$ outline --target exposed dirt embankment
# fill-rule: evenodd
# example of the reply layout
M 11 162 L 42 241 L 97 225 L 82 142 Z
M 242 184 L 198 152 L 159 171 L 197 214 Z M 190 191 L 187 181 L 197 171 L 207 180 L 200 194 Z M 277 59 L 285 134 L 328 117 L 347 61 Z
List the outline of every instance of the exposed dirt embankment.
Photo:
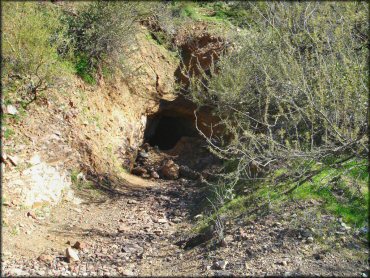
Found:
M 16 121 L 12 119 L 10 125 L 16 134 L 4 142 L 4 154 L 11 155 L 9 159 L 5 157 L 4 171 L 5 193 L 9 199 L 22 203 L 27 191 L 31 192 L 37 189 L 27 185 L 24 193 L 19 194 L 12 189 L 21 183 L 23 171 L 30 172 L 32 177 L 32 171 L 25 171 L 32 166 L 42 163 L 53 165 L 62 176 L 67 175 L 66 185 L 70 183 L 70 171 L 83 169 L 87 173 L 93 174 L 101 178 L 120 175 L 125 176 L 124 169 L 129 169 L 132 162 L 136 155 L 135 151 L 142 142 L 148 114 L 159 109 L 159 99 L 173 100 L 175 96 L 175 79 L 174 74 L 179 62 L 167 51 L 162 47 L 147 39 L 145 30 L 137 36 L 137 48 L 130 51 L 127 62 L 131 67 L 130 73 L 124 76 L 116 76 L 114 80 L 99 80 L 99 86 L 89 86 L 75 77 L 71 76 L 65 78 L 65 83 L 47 92 L 47 99 L 29 107 L 27 114 Z M 41 173 L 39 178 L 33 184 L 40 183 L 51 184 L 50 177 Z M 48 186 L 45 186 L 45 198 L 39 197 L 46 202 L 54 202 L 48 196 Z M 12 158 L 17 161 L 13 164 L 9 162 Z M 35 156 L 36 161 L 31 160 Z

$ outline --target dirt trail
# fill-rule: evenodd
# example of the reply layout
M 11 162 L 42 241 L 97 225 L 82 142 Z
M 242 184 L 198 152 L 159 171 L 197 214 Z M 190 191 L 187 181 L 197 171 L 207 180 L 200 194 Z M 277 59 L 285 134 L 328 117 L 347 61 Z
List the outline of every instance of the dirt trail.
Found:
M 310 231 L 298 231 L 292 225 L 295 212 L 308 210 L 317 204 L 310 202 L 288 206 L 278 215 L 271 212 L 256 220 L 235 219 L 235 224 L 225 222 L 225 236 L 226 246 L 221 247 L 213 240 L 189 250 L 181 248 L 175 244 L 185 238 L 193 226 L 194 213 L 201 191 L 194 182 L 184 180 L 170 181 L 156 180 L 149 181 L 136 177 L 132 179 L 147 186 L 115 188 L 119 193 L 95 197 L 91 201 L 87 198 L 79 205 L 64 203 L 52 210 L 48 217 L 26 217 L 24 209 L 11 208 L 14 222 L 23 223 L 18 235 L 5 234 L 3 244 L 8 248 L 4 252 L 2 268 L 4 276 L 129 276 L 169 276 L 246 275 L 259 276 L 268 275 L 291 276 L 313 275 L 336 276 L 363 276 L 368 267 L 368 252 L 362 241 L 347 233 L 340 245 L 337 240 L 325 242 L 314 241 L 310 243 L 302 239 L 301 235 L 308 236 Z M 78 252 L 79 262 L 66 263 L 65 249 L 78 241 L 86 246 Z M 219 267 L 214 263 L 224 263 L 225 268 Z
M 18 240 L 18 236 L 6 237 L 5 245 L 10 247 L 8 256 L 3 265 L 4 275 L 11 275 L 117 275 L 174 275 L 198 272 L 181 259 L 184 255 L 184 250 L 173 244 L 178 240 L 178 231 L 185 231 L 190 228 L 189 219 L 189 212 L 196 190 L 187 183 L 160 181 L 153 181 L 151 186 L 127 190 L 112 195 L 97 203 L 85 200 L 82 204 L 73 206 L 67 203 L 53 210 L 48 218 L 43 220 L 25 219 L 37 223 L 37 227 L 31 236 L 20 235 L 24 240 Z M 77 241 L 82 242 L 88 246 L 79 253 L 80 262 L 72 264 L 65 263 L 65 249 L 69 246 L 68 241 L 73 245 Z M 50 255 L 53 259 L 49 262 L 41 262 L 36 258 L 43 253 Z

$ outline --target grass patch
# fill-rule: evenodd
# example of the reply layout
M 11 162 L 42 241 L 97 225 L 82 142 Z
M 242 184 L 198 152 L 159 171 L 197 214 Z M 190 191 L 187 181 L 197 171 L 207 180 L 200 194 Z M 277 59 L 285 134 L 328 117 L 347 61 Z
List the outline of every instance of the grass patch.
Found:
M 258 212 L 249 213 L 261 205 L 259 215 L 263 211 L 278 210 L 292 201 L 307 200 L 314 200 L 318 201 L 318 206 L 313 208 L 315 215 L 330 214 L 337 217 L 341 217 L 345 223 L 357 228 L 363 227 L 367 223 L 368 215 L 368 185 L 369 175 L 367 168 L 366 161 L 351 160 L 344 164 L 339 168 L 335 168 L 329 165 L 318 163 L 306 164 L 312 169 L 317 169 L 321 167 L 319 173 L 310 180 L 304 183 L 287 195 L 282 193 L 296 184 L 286 179 L 275 184 L 263 182 L 244 183 L 240 183 L 235 187 L 236 197 L 229 201 L 218 207 L 216 211 L 209 206 L 205 209 L 211 211 L 208 216 L 198 221 L 197 225 L 195 229 L 199 232 L 203 231 L 219 217 L 234 218 L 243 215 L 247 218 L 254 218 Z M 271 174 L 272 179 L 276 179 L 287 174 L 287 169 L 282 168 L 277 170 Z M 209 192 L 208 197 L 214 203 L 217 194 Z
M 12 137 L 15 133 L 12 129 L 8 128 L 4 131 L 4 135 L 3 133 L 5 139 L 8 140 Z
M 82 78 L 85 82 L 91 85 L 96 85 L 96 79 L 94 78 L 95 74 L 94 70 L 93 70 L 88 59 L 85 55 L 78 55 L 76 58 L 75 66 L 76 74 Z

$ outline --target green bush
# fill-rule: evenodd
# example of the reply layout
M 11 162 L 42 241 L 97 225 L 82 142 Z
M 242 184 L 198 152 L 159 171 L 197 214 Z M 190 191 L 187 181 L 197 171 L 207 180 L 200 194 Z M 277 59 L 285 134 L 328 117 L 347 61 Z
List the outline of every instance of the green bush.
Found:
M 58 7 L 50 3 L 24 2 L 4 2 L 2 9 L 3 18 L 2 47 L 2 69 L 3 91 L 5 98 L 13 102 L 18 102 L 26 105 L 36 99 L 39 93 L 44 90 L 60 76 L 67 72 L 69 68 L 67 63 L 63 62 L 58 55 L 58 49 L 63 45 L 68 45 L 68 41 L 65 37 L 65 29 L 59 20 L 60 16 L 60 11 Z
M 286 2 L 276 3 L 269 2 L 259 5 L 249 2 L 245 10 L 252 9 L 254 25 L 241 31 L 231 50 L 218 61 L 209 74 L 203 73 L 201 77 L 192 79 L 190 98 L 200 105 L 211 105 L 220 119 L 230 140 L 219 138 L 207 138 L 212 150 L 220 156 L 238 162 L 231 171 L 235 175 L 227 175 L 231 180 L 261 178 L 255 172 L 264 172 L 282 167 L 292 168 L 293 174 L 304 177 L 305 169 L 303 165 L 300 173 L 296 174 L 294 161 L 319 161 L 329 156 L 344 157 L 348 156 L 365 157 L 368 150 L 367 126 L 368 70 L 368 25 L 367 18 L 368 6 L 363 3 L 290 3 Z
M 119 68 L 124 63 L 123 60 L 125 55 L 135 42 L 135 33 L 137 30 L 137 22 L 145 12 L 141 3 L 131 2 L 108 2 L 98 1 L 96 2 L 89 2 L 79 6 L 76 12 L 67 11 L 63 17 L 63 21 L 68 28 L 68 35 L 72 42 L 75 56 L 75 62 L 77 74 L 81 76 L 84 80 L 90 83 L 94 82 L 95 72 L 102 73 L 102 67 L 106 66 Z

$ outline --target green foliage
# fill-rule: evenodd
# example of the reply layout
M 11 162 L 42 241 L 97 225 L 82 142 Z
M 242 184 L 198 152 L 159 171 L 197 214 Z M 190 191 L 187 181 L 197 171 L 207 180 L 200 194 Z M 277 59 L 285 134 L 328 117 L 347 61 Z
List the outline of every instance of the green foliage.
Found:
M 257 4 L 249 3 L 245 7 L 245 12 L 253 11 L 253 25 L 239 33 L 233 47 L 218 62 L 211 70 L 210 74 L 203 72 L 201 78 L 192 78 L 190 98 L 200 105 L 210 105 L 214 108 L 231 140 L 223 141 L 219 138 L 209 139 L 212 149 L 222 157 L 238 162 L 234 171 L 236 178 L 253 178 L 250 167 L 252 163 L 262 172 L 276 169 L 276 165 L 295 168 L 294 163 L 305 158 L 319 160 L 331 155 L 352 154 L 363 158 L 367 151 L 367 120 L 366 116 L 368 95 L 367 78 L 368 71 L 367 20 L 367 6 L 362 3 L 267 3 Z
M 92 69 L 89 64 L 88 58 L 84 55 L 81 55 L 76 57 L 75 67 L 77 75 L 78 75 L 87 83 L 92 85 L 96 84 L 96 81 L 94 77 L 95 75 L 94 73 L 95 69 Z
M 368 213 L 367 207 L 369 199 L 368 198 L 368 190 L 367 186 L 369 179 L 369 174 L 367 171 L 366 164 L 353 160 L 341 169 L 327 168 L 314 177 L 311 182 L 307 182 L 292 192 L 291 197 L 294 199 L 314 199 L 322 201 L 322 209 L 342 218 L 347 223 L 349 223 L 357 227 L 360 227 L 367 223 Z M 353 173 L 357 173 L 354 178 Z
M 25 2 L 4 2 L 2 9 L 3 19 L 2 42 L 2 69 L 3 91 L 5 98 L 13 103 L 17 102 L 25 105 L 36 99 L 40 91 L 44 90 L 60 76 L 68 72 L 68 64 L 61 61 L 58 56 L 58 50 L 60 46 L 69 44 L 65 37 L 65 27 L 59 22 L 60 11 L 57 7 L 49 3 Z
M 12 129 L 9 128 L 5 129 L 5 130 L 3 135 L 5 140 L 9 140 L 11 137 L 11 136 L 15 134 L 15 133 Z
M 94 190 L 95 188 L 92 182 L 79 177 L 80 171 L 76 169 L 73 169 L 71 173 L 71 179 L 72 183 L 78 190 L 82 190 L 87 189 Z
M 79 6 L 76 13 L 66 12 L 63 21 L 68 28 L 68 35 L 72 42 L 75 55 L 75 63 L 77 72 L 83 79 L 89 83 L 94 83 L 94 79 L 96 71 L 102 72 L 101 66 L 108 66 L 113 68 L 122 66 L 124 57 L 128 50 L 134 43 L 134 36 L 137 29 L 137 22 L 145 12 L 141 3 L 131 2 L 109 2 L 98 1 L 94 2 L 89 2 Z
M 367 224 L 368 216 L 368 204 L 369 200 L 368 191 L 369 174 L 367 170 L 368 162 L 363 160 L 359 161 L 354 159 L 349 161 L 339 168 L 333 168 L 329 165 L 320 164 L 320 171 L 308 181 L 300 185 L 293 191 L 287 194 L 283 194 L 286 190 L 295 186 L 297 182 L 289 181 L 279 181 L 275 184 L 265 180 L 246 183 L 245 181 L 241 181 L 235 186 L 235 190 L 238 194 L 233 199 L 213 207 L 209 216 L 199 221 L 197 228 L 198 232 L 204 230 L 220 216 L 231 218 L 239 218 L 243 215 L 250 219 L 256 218 L 264 210 L 264 205 L 272 206 L 266 209 L 277 212 L 282 208 L 294 203 L 302 201 L 309 201 L 316 200 L 320 204 L 314 208 L 312 221 L 317 221 L 319 214 L 330 214 L 342 218 L 344 222 L 356 228 L 360 228 Z M 288 173 L 288 169 L 281 168 L 270 175 L 276 179 L 280 176 Z M 212 191 L 207 195 L 211 203 L 216 205 L 219 197 Z M 317 165 L 311 165 L 313 170 Z

